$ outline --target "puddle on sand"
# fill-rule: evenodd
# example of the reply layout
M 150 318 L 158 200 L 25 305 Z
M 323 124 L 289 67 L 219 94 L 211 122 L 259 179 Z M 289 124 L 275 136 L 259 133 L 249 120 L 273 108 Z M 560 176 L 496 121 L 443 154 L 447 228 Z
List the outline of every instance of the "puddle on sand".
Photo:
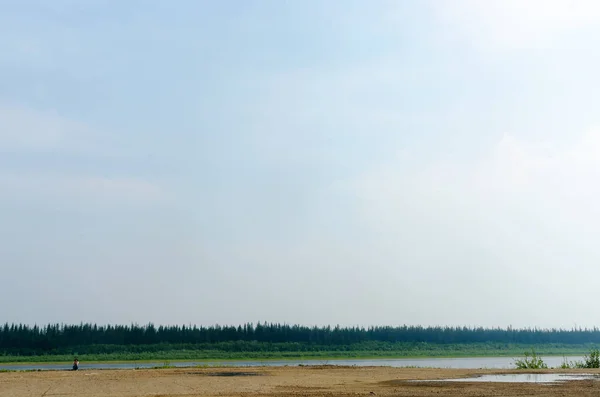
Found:
M 552 383 L 577 380 L 596 380 L 600 379 L 599 375 L 589 374 L 569 374 L 548 373 L 544 374 L 507 374 L 485 375 L 478 376 L 467 378 L 446 379 L 438 380 L 433 380 L 437 382 L 494 382 L 517 383 Z

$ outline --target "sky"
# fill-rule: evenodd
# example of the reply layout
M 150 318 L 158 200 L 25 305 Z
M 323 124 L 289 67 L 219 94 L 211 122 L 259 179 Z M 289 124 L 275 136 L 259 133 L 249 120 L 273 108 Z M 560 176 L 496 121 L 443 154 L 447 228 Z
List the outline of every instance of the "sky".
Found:
M 572 327 L 600 325 L 595 299 L 600 272 L 600 74 L 600 3 L 594 0 L 301 0 L 164 1 L 160 0 L 0 0 L 0 322 L 46 323 L 235 324 L 260 321 L 314 325 L 432 325 Z

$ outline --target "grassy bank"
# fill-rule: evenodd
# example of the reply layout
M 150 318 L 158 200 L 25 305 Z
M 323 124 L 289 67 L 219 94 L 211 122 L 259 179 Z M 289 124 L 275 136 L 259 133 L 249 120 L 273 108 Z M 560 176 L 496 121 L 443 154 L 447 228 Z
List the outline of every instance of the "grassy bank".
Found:
M 0 363 L 45 363 L 70 361 L 75 354 L 83 361 L 87 362 L 178 361 L 226 361 L 261 360 L 293 360 L 314 359 L 319 360 L 387 358 L 466 357 L 501 356 L 522 356 L 524 352 L 533 349 L 541 355 L 582 355 L 590 351 L 591 345 L 559 345 L 555 344 L 521 345 L 467 344 L 440 345 L 436 344 L 414 344 L 410 345 L 393 343 L 378 349 L 352 349 L 351 345 L 343 349 L 332 350 L 324 346 L 316 346 L 300 351 L 285 351 L 269 350 L 265 348 L 261 351 L 226 351 L 214 349 L 171 349 L 148 351 L 123 351 L 107 353 L 83 352 L 76 349 L 69 353 L 64 352 L 52 354 L 22 355 L 8 354 L 0 355 Z

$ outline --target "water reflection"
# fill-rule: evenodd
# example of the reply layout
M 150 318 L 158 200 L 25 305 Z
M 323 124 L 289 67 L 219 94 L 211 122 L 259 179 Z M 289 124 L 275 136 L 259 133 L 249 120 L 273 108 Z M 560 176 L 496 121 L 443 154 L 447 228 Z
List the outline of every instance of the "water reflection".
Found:
M 484 375 L 468 378 L 446 379 L 436 381 L 449 382 L 493 382 L 516 383 L 553 383 L 565 381 L 580 380 L 598 379 L 598 375 L 588 374 L 568 374 L 547 373 L 543 374 L 506 374 Z

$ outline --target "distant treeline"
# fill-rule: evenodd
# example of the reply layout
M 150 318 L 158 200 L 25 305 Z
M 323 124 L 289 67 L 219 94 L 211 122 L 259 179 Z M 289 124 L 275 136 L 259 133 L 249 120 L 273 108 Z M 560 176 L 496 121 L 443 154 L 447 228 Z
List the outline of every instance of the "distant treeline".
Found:
M 483 343 L 532 345 L 537 344 L 560 344 L 567 345 L 600 344 L 600 329 L 534 329 L 450 327 L 401 326 L 397 327 L 311 327 L 295 325 L 257 323 L 238 326 L 221 326 L 199 327 L 195 326 L 115 325 L 98 326 L 94 324 L 31 326 L 19 324 L 6 324 L 0 328 L 0 354 L 43 354 L 88 346 L 100 354 L 106 346 L 106 351 L 152 350 L 158 346 L 169 350 L 177 346 L 188 348 L 214 350 L 258 350 L 269 349 L 302 351 L 311 346 L 310 350 L 356 350 L 359 346 L 372 347 L 393 344 L 479 344 Z

